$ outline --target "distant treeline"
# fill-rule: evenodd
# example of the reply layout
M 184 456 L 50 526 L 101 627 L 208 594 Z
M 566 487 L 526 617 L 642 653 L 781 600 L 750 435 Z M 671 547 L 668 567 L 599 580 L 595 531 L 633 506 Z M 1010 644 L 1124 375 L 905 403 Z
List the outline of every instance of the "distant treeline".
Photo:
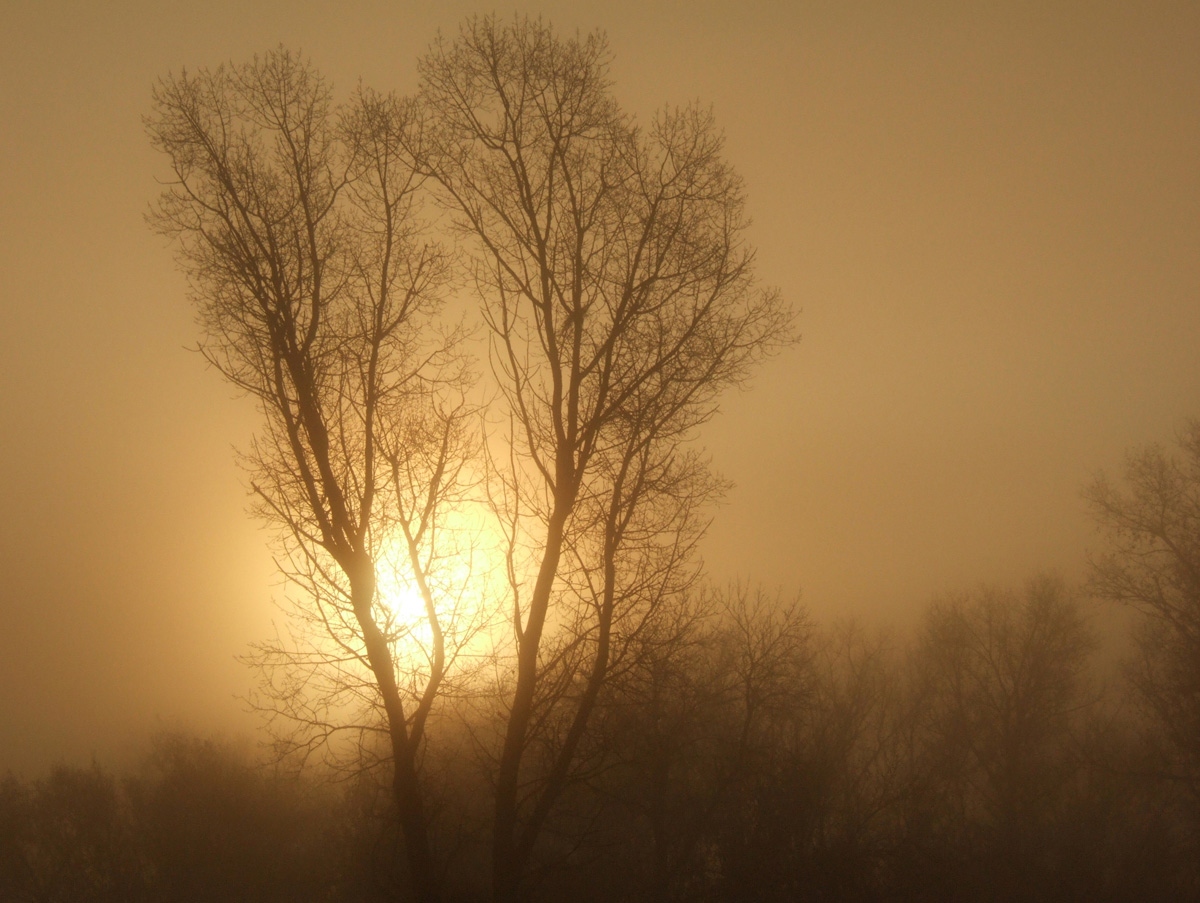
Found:
M 692 606 L 674 642 L 643 647 L 610 684 L 571 788 L 546 825 L 528 895 L 530 900 L 639 901 L 1176 901 L 1200 898 L 1200 808 L 1169 739 L 1123 680 L 1102 680 L 1085 606 L 1061 581 L 1040 577 L 1018 592 L 982 591 L 933 603 L 911 641 L 901 643 L 853 624 L 815 627 L 799 606 L 741 587 Z M 0 899 L 7 901 L 365 901 L 404 899 L 407 885 L 385 769 L 332 780 L 257 763 L 228 745 L 169 735 L 132 775 L 120 779 L 100 767 L 55 769 L 44 778 L 0 784 Z M 485 900 L 489 894 L 487 720 L 465 702 L 443 727 L 438 770 L 425 773 L 446 900 Z

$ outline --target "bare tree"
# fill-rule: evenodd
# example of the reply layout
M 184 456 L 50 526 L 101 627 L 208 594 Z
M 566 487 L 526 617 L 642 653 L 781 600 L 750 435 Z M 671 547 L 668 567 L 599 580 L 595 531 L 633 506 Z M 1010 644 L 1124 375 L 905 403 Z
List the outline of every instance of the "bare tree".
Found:
M 626 802 L 647 827 L 646 854 L 650 862 L 642 896 L 648 900 L 690 899 L 711 891 L 713 859 L 719 859 L 720 872 L 734 871 L 730 846 L 753 845 L 755 829 L 765 829 L 762 809 L 750 814 L 746 803 L 761 785 L 770 784 L 776 797 L 782 789 L 773 768 L 812 701 L 814 688 L 812 625 L 798 600 L 788 600 L 742 584 L 713 595 L 710 615 L 697 623 L 686 643 L 657 644 L 642 655 L 630 693 L 633 722 L 615 743 L 629 746 L 634 796 Z M 738 835 L 734 845 L 720 843 L 722 836 Z
M 918 731 L 913 794 L 917 806 L 932 806 L 926 813 L 909 812 L 914 825 L 941 817 L 947 837 L 933 842 L 948 849 L 972 849 L 971 854 L 994 863 L 995 880 L 1009 885 L 1013 898 L 1030 896 L 1026 882 L 1038 882 L 1036 869 L 1074 763 L 1073 732 L 1090 699 L 1084 676 L 1093 641 L 1076 601 L 1061 580 L 1045 576 L 1029 582 L 1022 593 L 987 590 L 942 600 L 929 609 L 915 656 L 916 684 L 912 702 Z
M 177 242 L 204 334 L 200 350 L 226 379 L 258 400 L 263 425 L 245 457 L 258 513 L 281 530 L 288 574 L 306 591 L 311 619 L 325 628 L 325 647 L 309 654 L 276 648 L 290 664 L 334 673 L 337 685 L 359 691 L 371 710 L 381 713 L 389 743 L 393 789 L 413 884 L 419 899 L 435 899 L 436 886 L 418 772 L 425 727 L 449 666 L 443 613 L 435 603 L 436 533 L 443 527 L 445 502 L 460 486 L 464 408 L 441 391 L 457 379 L 454 335 L 431 338 L 427 326 L 447 277 L 447 257 L 421 232 L 416 191 L 421 183 L 400 149 L 415 145 L 412 105 L 360 90 L 346 107 L 334 107 L 329 87 L 308 62 L 280 48 L 248 64 L 168 77 L 158 82 L 147 127 L 153 145 L 169 158 L 173 174 L 150 221 Z M 424 604 L 425 660 L 417 665 L 396 646 L 404 631 L 380 593 L 379 556 L 392 544 Z M 293 696 L 282 711 L 307 716 Z M 312 718 L 308 727 L 330 726 Z
M 1180 432 L 1173 450 L 1157 444 L 1130 453 L 1125 462 L 1123 486 L 1115 485 L 1102 475 L 1084 492 L 1094 517 L 1110 543 L 1108 551 L 1091 559 L 1090 589 L 1096 596 L 1131 606 L 1143 616 L 1137 637 L 1137 653 L 1129 672 L 1144 710 L 1149 715 L 1163 744 L 1163 766 L 1168 775 L 1190 787 L 1194 804 L 1200 804 L 1200 421 L 1189 421 Z
M 755 283 L 741 181 L 722 157 L 722 139 L 707 112 L 694 108 L 664 111 L 644 130 L 621 110 L 610 92 L 607 42 L 597 33 L 563 40 L 541 21 L 477 18 L 466 23 L 455 40 L 437 42 L 422 64 L 422 101 L 433 129 L 415 156 L 473 249 L 472 270 L 491 337 L 491 360 L 508 429 L 507 444 L 491 458 L 500 483 L 493 499 L 508 541 L 512 640 L 515 656 L 496 765 L 493 878 L 496 900 L 515 901 L 543 824 L 570 778 L 602 686 L 665 598 L 686 588 L 695 575 L 694 547 L 705 526 L 701 508 L 723 488 L 692 444 L 697 428 L 715 414 L 719 392 L 746 379 L 756 361 L 790 339 L 791 314 L 775 293 Z

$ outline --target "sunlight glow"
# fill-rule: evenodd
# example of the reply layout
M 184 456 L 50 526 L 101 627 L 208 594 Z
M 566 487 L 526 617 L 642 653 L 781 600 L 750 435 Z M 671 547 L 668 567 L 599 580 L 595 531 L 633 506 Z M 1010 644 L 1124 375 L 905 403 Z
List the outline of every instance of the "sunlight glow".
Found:
M 447 659 L 481 656 L 492 645 L 497 605 L 502 596 L 503 557 L 499 536 L 481 512 L 473 514 L 455 511 L 450 528 L 443 529 L 437 538 L 438 554 L 432 560 L 425 558 L 426 578 L 439 624 L 443 632 Z M 403 535 L 387 538 L 376 555 L 378 617 L 392 644 L 397 661 L 416 668 L 433 656 L 433 632 L 427 613 L 426 603 L 416 579 Z

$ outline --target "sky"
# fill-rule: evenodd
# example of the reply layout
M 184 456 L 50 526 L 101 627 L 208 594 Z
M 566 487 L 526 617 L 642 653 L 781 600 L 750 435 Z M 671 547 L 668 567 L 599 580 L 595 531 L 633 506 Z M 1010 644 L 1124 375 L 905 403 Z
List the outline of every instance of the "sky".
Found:
M 819 622 L 845 615 L 902 626 L 935 596 L 981 585 L 1014 585 L 1043 570 L 1082 580 L 1089 551 L 1101 547 L 1079 492 L 1100 471 L 1118 472 L 1126 449 L 1169 437 L 1200 405 L 1200 8 L 1192 2 L 670 2 L 659 0 L 492 5 L 470 2 L 82 2 L 3 0 L 0 4 L 0 670 L 0 771 L 37 772 L 53 761 L 120 760 L 157 730 L 250 731 L 256 723 L 243 701 L 255 678 L 238 657 L 272 632 L 283 592 L 233 454 L 255 430 L 255 412 L 190 350 L 198 336 L 171 248 L 143 222 L 166 171 L 142 131 L 154 80 L 171 72 L 243 60 L 281 44 L 303 51 L 344 96 L 357 82 L 406 94 L 417 86 L 416 62 L 434 37 L 476 13 L 540 15 L 564 34 L 601 28 L 610 38 L 616 97 L 642 119 L 665 104 L 709 104 L 726 135 L 726 155 L 745 180 L 760 275 L 798 308 L 801 342 L 766 365 L 747 390 L 730 395 L 700 438 L 733 486 L 703 545 L 708 572 L 717 583 L 740 579 L 801 596 Z

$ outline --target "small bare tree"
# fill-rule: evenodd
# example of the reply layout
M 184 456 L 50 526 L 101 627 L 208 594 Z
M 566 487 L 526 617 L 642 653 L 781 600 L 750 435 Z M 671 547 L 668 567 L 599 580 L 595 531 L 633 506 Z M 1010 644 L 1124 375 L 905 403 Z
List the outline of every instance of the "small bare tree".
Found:
M 1191 790 L 1193 814 L 1200 813 L 1200 421 L 1192 420 L 1180 431 L 1173 450 L 1157 444 L 1132 452 L 1125 461 L 1123 487 L 1101 476 L 1084 492 L 1096 521 L 1109 540 L 1109 550 L 1093 558 L 1089 587 L 1096 596 L 1130 606 L 1143 615 L 1137 636 L 1137 653 L 1129 672 L 1141 704 L 1161 739 L 1162 765 L 1165 774 Z
M 266 649 L 266 659 L 322 674 L 380 716 L 389 741 L 395 803 L 403 830 L 411 879 L 419 899 L 435 899 L 436 885 L 418 771 L 425 727 L 453 657 L 434 583 L 446 505 L 461 487 L 465 408 L 444 391 L 462 379 L 454 334 L 431 338 L 427 327 L 449 272 L 446 254 L 423 236 L 418 215 L 418 178 L 402 150 L 416 145 L 411 104 L 360 90 L 345 107 L 334 107 L 329 87 L 308 62 L 280 48 L 250 63 L 165 78 L 158 83 L 147 127 L 153 145 L 168 157 L 173 173 L 150 222 L 176 241 L 203 329 L 202 354 L 226 379 L 258 400 L 263 427 L 245 456 L 258 513 L 281 530 L 287 574 L 303 588 L 310 622 L 323 627 L 324 644 L 307 652 L 284 646 Z M 400 624 L 379 591 L 381 554 L 395 548 L 409 580 L 424 602 L 424 662 L 396 646 L 411 625 Z M 284 698 L 279 710 L 302 718 L 321 735 L 336 724 L 317 717 L 298 694 Z M 286 689 L 299 694 L 304 680 Z
M 626 770 L 633 776 L 625 803 L 645 829 L 644 900 L 690 899 L 711 893 L 716 871 L 732 872 L 728 846 L 721 850 L 721 834 L 737 835 L 739 845 L 753 845 L 758 838 L 748 824 L 763 828 L 762 810 L 746 803 L 761 785 L 772 784 L 776 797 L 780 791 L 772 766 L 788 744 L 792 730 L 810 707 L 813 690 L 813 627 L 800 603 L 741 584 L 713 594 L 705 614 L 680 641 L 653 643 L 640 654 L 632 675 L 622 680 L 625 735 L 608 741 L 627 752 Z
M 989 590 L 942 599 L 928 610 L 914 658 L 915 686 L 911 701 L 917 734 L 910 791 L 915 802 L 908 817 L 915 824 L 942 817 L 951 836 L 937 839 L 939 847 L 969 849 L 993 860 L 996 882 L 1006 882 L 1011 899 L 1028 897 L 1028 882 L 1038 883 L 1041 860 L 1076 763 L 1075 731 L 1092 699 L 1085 675 L 1094 641 L 1076 599 L 1060 579 L 1039 576 L 1019 593 Z
M 761 357 L 790 339 L 791 315 L 776 293 L 755 282 L 740 180 L 722 157 L 722 140 L 708 113 L 695 107 L 663 112 L 644 130 L 622 111 L 609 90 L 607 44 L 599 33 L 562 40 L 540 21 L 469 20 L 455 41 L 438 41 L 422 64 L 422 101 L 433 128 L 413 155 L 474 250 L 472 270 L 491 337 L 491 359 L 509 435 L 492 460 L 499 483 L 493 500 L 509 545 L 510 615 L 514 656 L 496 764 L 493 881 L 496 900 L 516 901 L 541 829 L 572 775 L 600 690 L 667 597 L 686 589 L 696 574 L 694 547 L 704 528 L 703 506 L 723 489 L 692 444 L 698 427 L 714 415 L 721 391 L 744 380 Z

